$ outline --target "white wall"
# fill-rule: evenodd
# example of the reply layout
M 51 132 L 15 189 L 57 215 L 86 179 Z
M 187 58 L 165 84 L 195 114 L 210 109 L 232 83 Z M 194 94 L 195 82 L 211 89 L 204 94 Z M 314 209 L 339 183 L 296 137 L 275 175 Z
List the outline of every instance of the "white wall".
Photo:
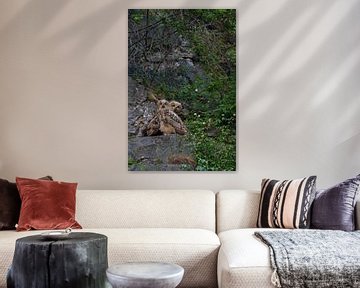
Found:
M 258 188 L 263 177 L 287 178 L 300 177 L 312 174 L 318 175 L 318 186 L 323 187 L 360 172 L 360 0 L 292 0 L 213 1 L 192 1 L 178 0 L 166 1 L 79 0 L 37 0 L 21 1 L 3 0 L 0 4 L 0 177 L 13 180 L 15 176 L 39 177 L 49 173 L 57 179 L 79 182 L 81 188 L 120 188 L 208 188 L 214 190 L 229 188 Z M 127 8 L 223 8 L 225 4 L 229 8 L 237 8 L 238 22 L 238 145 L 237 173 L 186 173 L 160 172 L 144 173 L 127 171 Z

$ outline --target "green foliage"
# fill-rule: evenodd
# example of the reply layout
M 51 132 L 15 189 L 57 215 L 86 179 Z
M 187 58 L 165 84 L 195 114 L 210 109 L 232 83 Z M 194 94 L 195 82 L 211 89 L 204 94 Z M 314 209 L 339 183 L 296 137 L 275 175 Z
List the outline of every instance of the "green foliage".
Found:
M 175 99 L 183 103 L 190 113 L 184 121 L 189 131 L 188 137 L 194 143 L 196 155 L 197 165 L 196 170 L 203 171 L 234 171 L 236 168 L 236 92 L 235 79 L 221 78 L 211 81 L 198 78 L 194 83 L 182 86 L 180 90 L 165 85 L 157 87 L 157 92 L 165 95 L 169 99 Z M 214 135 L 210 135 L 211 131 L 215 131 Z
M 135 9 L 131 10 L 128 11 L 129 15 L 128 15 L 130 20 L 134 21 L 135 23 L 140 24 L 143 19 L 144 15 L 143 14 L 143 10 Z
M 128 167 L 138 164 L 138 161 L 135 159 L 129 156 L 128 159 Z
M 183 32 L 190 40 L 192 44 L 194 52 L 199 56 L 199 61 L 212 76 L 220 77 L 224 75 L 228 76 L 235 71 L 236 63 L 236 10 L 230 9 L 191 9 L 186 11 L 186 15 L 187 23 L 191 23 L 191 28 Z
M 196 171 L 234 171 L 236 168 L 236 139 L 232 130 L 224 126 L 218 128 L 218 135 L 211 137 L 207 134 L 207 126 L 212 125 L 212 119 L 195 115 L 187 121 L 188 128 L 191 132 L 189 136 L 191 140 L 195 145 L 197 162 Z

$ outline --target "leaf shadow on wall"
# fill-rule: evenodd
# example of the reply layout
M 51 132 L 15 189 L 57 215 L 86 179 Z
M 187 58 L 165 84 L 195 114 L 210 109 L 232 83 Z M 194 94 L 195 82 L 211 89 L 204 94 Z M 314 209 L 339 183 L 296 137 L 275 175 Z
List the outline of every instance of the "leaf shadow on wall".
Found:
M 242 125 L 251 125 L 254 135 L 260 131 L 266 134 L 267 144 L 277 150 L 278 141 L 288 141 L 288 146 L 298 147 L 299 135 L 305 135 L 304 147 L 310 150 L 312 143 L 323 141 L 321 131 L 328 130 L 326 120 L 327 114 L 340 114 L 338 109 L 344 109 L 341 116 L 342 124 L 332 128 L 331 137 L 339 136 L 342 130 L 352 126 L 353 138 L 359 131 L 360 127 L 354 127 L 358 120 L 360 107 L 353 94 L 356 78 L 360 69 L 360 29 L 348 30 L 360 16 L 360 2 L 356 1 L 349 2 L 345 5 L 341 2 L 297 2 L 287 1 L 283 7 L 264 21 L 248 30 L 243 30 L 238 35 L 238 86 L 239 108 L 238 112 Z M 271 135 L 285 135 L 281 139 Z M 247 140 L 240 137 L 240 141 L 251 141 L 251 137 Z M 261 141 L 254 145 L 260 145 L 257 150 L 261 150 Z M 238 19 L 247 16 L 245 11 Z M 317 129 L 307 129 L 316 125 Z M 338 103 L 338 108 L 333 104 Z M 354 104 L 358 109 L 353 109 Z M 331 144 L 336 140 L 331 139 Z

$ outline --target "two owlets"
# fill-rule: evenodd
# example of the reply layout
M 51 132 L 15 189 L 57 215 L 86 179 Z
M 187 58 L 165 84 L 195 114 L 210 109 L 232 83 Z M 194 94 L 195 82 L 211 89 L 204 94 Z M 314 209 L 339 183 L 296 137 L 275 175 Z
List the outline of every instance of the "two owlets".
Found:
M 148 124 L 146 131 L 147 136 L 152 136 L 164 134 L 164 135 L 173 134 L 178 134 L 183 135 L 188 132 L 181 118 L 177 114 L 181 112 L 182 106 L 180 102 L 174 101 L 168 101 L 164 99 L 161 100 L 155 99 L 157 106 L 157 110 L 155 114 Z

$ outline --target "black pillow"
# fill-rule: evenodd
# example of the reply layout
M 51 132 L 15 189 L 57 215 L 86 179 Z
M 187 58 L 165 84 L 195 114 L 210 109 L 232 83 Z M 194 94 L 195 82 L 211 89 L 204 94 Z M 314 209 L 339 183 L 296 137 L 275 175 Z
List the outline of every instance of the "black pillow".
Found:
M 20 196 L 17 188 L 16 183 L 12 183 L 4 179 L 0 179 L 0 230 L 15 230 L 15 226 L 18 222 L 20 212 L 21 202 Z M 39 179 L 48 180 L 52 180 L 52 176 L 46 176 Z
M 17 187 L 15 183 L 11 183 L 8 181 L 0 178 L 0 230 L 8 230 L 15 229 L 15 225 L 17 222 L 19 217 L 21 202 Z
M 312 207 L 311 222 L 311 228 L 318 229 L 353 231 L 355 228 L 355 207 L 356 197 L 359 190 L 360 180 L 360 174 L 354 178 L 348 179 L 334 186 L 327 189 L 317 191 Z

